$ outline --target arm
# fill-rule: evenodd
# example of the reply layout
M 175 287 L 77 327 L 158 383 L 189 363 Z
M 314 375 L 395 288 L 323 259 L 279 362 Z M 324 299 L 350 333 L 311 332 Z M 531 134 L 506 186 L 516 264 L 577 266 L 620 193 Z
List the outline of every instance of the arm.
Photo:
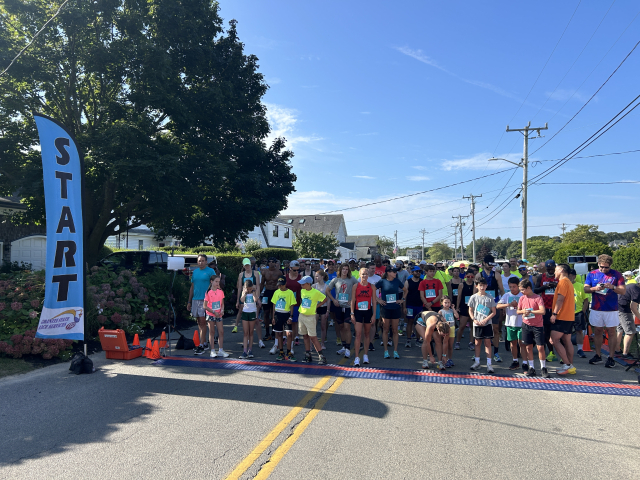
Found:
M 331 293 L 331 290 L 335 284 L 334 279 L 332 279 L 329 283 L 325 291 L 327 297 L 336 307 L 340 305 L 339 304 L 337 300 L 335 299 Z
M 444 293 L 444 289 L 441 289 L 434 300 L 433 299 L 432 304 L 434 304 L 440 302 L 442 298 Z M 440 282 L 441 284 L 442 287 L 442 282 Z
M 425 308 L 430 309 L 431 307 L 431 303 L 427 301 L 425 296 L 425 292 L 426 291 L 422 290 L 418 293 L 420 293 L 420 297 L 423 305 Z
M 506 309 L 511 305 L 503 303 L 499 303 L 496 305 L 496 309 Z
M 192 283 L 190 288 L 189 295 L 189 299 L 187 305 L 187 310 L 189 310 L 190 312 L 191 308 L 192 300 L 194 292 L 194 284 Z
M 203 301 L 203 306 L 206 312 L 211 313 L 209 314 L 214 315 L 214 313 L 212 309 L 210 308 L 210 304 L 205 295 L 204 303 Z
M 498 293 L 499 291 L 500 296 L 504 295 L 504 288 L 502 280 L 502 276 L 497 270 L 495 273 L 494 271 L 494 276 L 496 279 L 498 287 Z
M 496 306 L 492 307 L 491 314 L 484 319 L 483 321 L 483 325 L 485 325 L 489 324 L 490 320 L 496 315 Z
M 408 293 L 408 287 L 405 281 L 405 284 L 402 289 L 403 293 L 403 298 L 401 301 L 401 302 L 406 304 L 406 300 Z
M 351 294 L 350 307 L 351 311 L 351 315 L 354 316 L 355 308 L 356 308 L 355 301 L 357 286 L 357 282 L 352 288 Z
M 381 289 L 377 289 L 376 292 L 376 300 L 381 306 L 385 306 L 387 301 L 382 299 L 382 294 L 378 299 L 377 294 L 380 290 Z M 381 292 L 380 293 L 381 295 Z
M 583 302 L 582 308 L 582 312 L 583 314 L 587 312 L 589 305 L 589 301 L 586 297 Z
M 636 317 L 640 318 L 639 304 L 635 302 L 631 302 L 630 307 L 630 308 L 632 312 Z
M 555 323 L 557 317 L 557 313 L 555 313 L 560 311 L 564 303 L 565 298 L 562 294 L 558 293 L 556 301 L 556 304 L 553 310 L 551 315 L 550 320 L 551 323 Z

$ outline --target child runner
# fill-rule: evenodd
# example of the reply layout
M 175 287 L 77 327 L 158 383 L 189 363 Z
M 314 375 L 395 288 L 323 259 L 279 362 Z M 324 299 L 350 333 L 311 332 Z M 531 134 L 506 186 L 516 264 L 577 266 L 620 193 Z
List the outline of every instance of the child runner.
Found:
M 511 370 L 516 370 L 520 368 L 518 357 L 518 344 L 520 344 L 520 351 L 523 357 L 525 356 L 525 347 L 522 341 L 522 316 L 517 313 L 519 299 L 522 295 L 519 288 L 519 284 L 520 280 L 514 275 L 508 279 L 508 285 L 507 283 L 508 292 L 503 295 L 500 300 L 497 308 L 505 311 L 506 338 L 510 345 L 513 361 L 509 368 Z
M 468 324 L 469 327 L 469 332 L 470 340 L 468 346 L 469 350 L 475 350 L 475 344 L 471 341 L 473 336 L 473 324 L 468 312 L 469 312 L 468 303 L 474 291 L 474 283 L 475 273 L 470 267 L 465 274 L 464 281 L 459 287 L 457 306 L 457 310 L 460 316 L 459 328 L 456 337 L 456 342 L 453 349 L 460 350 L 460 340 Z
M 380 290 L 381 296 L 377 301 L 382 305 L 381 312 L 383 323 L 383 341 L 385 350 L 384 353 L 384 358 L 389 360 L 390 356 L 387 349 L 389 341 L 388 335 L 391 326 L 393 334 L 394 359 L 401 359 L 397 351 L 398 341 L 398 325 L 401 312 L 401 304 L 405 301 L 398 298 L 400 292 L 404 290 L 404 285 L 396 278 L 397 270 L 395 267 L 388 266 L 383 278 L 375 284 L 376 289 Z
M 442 361 L 444 362 L 444 367 L 449 368 L 455 366 L 451 357 L 454 344 L 455 334 L 455 324 L 456 320 L 459 320 L 459 314 L 452 306 L 452 301 L 448 296 L 444 296 L 442 300 L 442 308 L 439 313 L 440 313 L 450 326 L 449 336 L 447 342 L 443 347 Z
M 210 280 L 210 286 L 204 298 L 204 308 L 207 313 L 207 320 L 209 327 L 209 339 L 211 348 L 210 357 L 215 358 L 219 355 L 226 358 L 230 354 L 225 352 L 223 348 L 224 335 L 223 326 L 224 298 L 224 293 L 220 286 L 220 277 L 216 276 L 212 276 Z M 216 325 L 218 330 L 218 342 L 219 352 L 216 354 L 214 345 L 215 331 Z
M 353 286 L 351 294 L 351 321 L 354 325 L 356 334 L 355 343 L 355 353 L 354 366 L 360 366 L 359 352 L 362 338 L 364 341 L 364 346 L 363 364 L 369 364 L 369 359 L 367 354 L 366 343 L 369 338 L 370 330 L 372 323 L 375 323 L 375 309 L 377 296 L 375 294 L 375 287 L 368 282 L 369 277 L 367 268 L 361 268 L 359 274 L 359 282 Z
M 276 360 L 280 361 L 287 360 L 295 362 L 296 360 L 290 349 L 292 342 L 292 322 L 296 297 L 294 293 L 286 287 L 287 282 L 285 276 L 280 276 L 277 281 L 277 289 L 273 294 L 271 301 L 274 306 L 275 314 L 273 321 L 273 327 L 280 350 Z M 286 340 L 284 335 L 286 331 Z
M 468 304 L 470 317 L 473 322 L 473 334 L 475 341 L 475 363 L 469 368 L 476 371 L 480 366 L 480 354 L 482 345 L 484 342 L 487 359 L 487 373 L 495 373 L 491 363 L 492 341 L 494 334 L 492 320 L 496 315 L 495 300 L 492 296 L 487 295 L 487 280 L 482 277 L 476 277 L 475 285 L 478 292 L 471 296 Z
M 301 295 L 301 302 L 299 308 L 299 330 L 304 339 L 305 355 L 303 362 L 309 363 L 312 361 L 311 350 L 311 342 L 314 346 L 319 356 L 318 364 L 326 364 L 326 359 L 322 352 L 321 347 L 317 339 L 316 327 L 317 323 L 317 317 L 316 310 L 317 306 L 324 303 L 327 297 L 319 291 L 311 287 L 313 280 L 311 276 L 305 276 L 298 282 L 302 286 Z
M 423 338 L 422 348 L 423 364 L 423 369 L 430 369 L 430 362 L 436 364 L 439 369 L 445 369 L 444 365 L 440 360 L 442 353 L 442 346 L 444 342 L 448 342 L 450 327 L 444 318 L 438 313 L 431 311 L 423 311 L 416 321 L 415 327 L 417 334 Z M 431 347 L 431 342 L 432 338 L 434 340 L 438 362 L 436 362 Z
M 242 306 L 243 310 L 242 314 L 243 332 L 243 352 L 239 358 L 243 359 L 250 358 L 254 358 L 252 351 L 253 341 L 253 337 L 257 315 L 258 308 L 260 304 L 260 299 L 255 287 L 251 280 L 247 280 L 243 287 L 241 298 Z
M 536 344 L 538 351 L 538 355 L 541 365 L 542 376 L 548 379 L 549 375 L 546 367 L 545 344 L 545 339 L 543 321 L 543 316 L 545 313 L 545 307 L 543 299 L 538 295 L 533 293 L 533 286 L 528 279 L 520 281 L 519 287 L 520 291 L 523 295 L 519 300 L 517 313 L 523 316 L 523 323 L 521 333 L 522 341 L 527 352 L 523 354 L 523 370 L 526 376 L 536 376 L 533 357 L 533 344 Z

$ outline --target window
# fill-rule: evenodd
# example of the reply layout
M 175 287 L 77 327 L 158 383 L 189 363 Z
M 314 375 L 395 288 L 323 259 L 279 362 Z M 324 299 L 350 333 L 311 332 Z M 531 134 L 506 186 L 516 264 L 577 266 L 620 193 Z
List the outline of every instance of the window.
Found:
M 287 222 L 288 224 L 292 224 L 293 223 L 293 219 L 289 219 Z
M 159 247 L 165 247 L 165 243 L 159 243 Z
M 301 224 L 303 224 L 305 221 L 305 219 L 300 219 L 299 222 Z
M 144 242 L 143 240 L 138 240 L 138 248 L 139 250 L 143 250 Z
M 273 232 L 273 237 L 278 237 L 278 225 L 274 225 Z
M 285 228 L 284 233 L 284 238 L 289 238 L 289 228 Z

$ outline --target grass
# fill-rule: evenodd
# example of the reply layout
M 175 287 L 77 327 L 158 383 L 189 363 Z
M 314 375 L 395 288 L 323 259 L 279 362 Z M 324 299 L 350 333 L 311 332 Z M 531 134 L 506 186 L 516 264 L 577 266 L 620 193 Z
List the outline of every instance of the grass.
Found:
M 26 373 L 33 370 L 38 368 L 22 359 L 4 358 L 0 358 L 0 378 L 12 375 Z

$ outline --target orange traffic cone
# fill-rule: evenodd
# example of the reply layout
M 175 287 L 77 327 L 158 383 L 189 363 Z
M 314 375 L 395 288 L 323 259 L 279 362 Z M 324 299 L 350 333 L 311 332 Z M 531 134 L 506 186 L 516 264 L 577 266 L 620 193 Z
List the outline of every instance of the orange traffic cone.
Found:
M 134 336 L 133 344 L 131 345 L 136 346 L 140 346 L 139 335 L 136 333 Z
M 150 358 L 152 347 L 151 340 L 149 339 L 147 339 L 144 355 L 146 358 Z
M 589 335 L 585 335 L 584 338 L 583 345 L 583 349 L 582 347 L 583 352 L 590 352 L 592 351 L 590 345 L 590 339 Z
M 604 345 L 607 346 L 609 345 L 608 339 L 608 335 L 605 331 L 604 341 Z
M 161 334 L 160 345 L 159 343 L 160 348 L 166 348 L 167 343 L 167 339 L 166 334 L 163 330 Z
M 159 344 L 157 340 L 153 343 L 153 345 L 152 350 L 149 358 L 155 360 L 159 359 L 161 358 Z
M 199 332 L 197 328 L 196 328 L 195 332 L 194 330 L 193 340 L 195 347 L 198 347 L 200 345 L 200 341 Z

